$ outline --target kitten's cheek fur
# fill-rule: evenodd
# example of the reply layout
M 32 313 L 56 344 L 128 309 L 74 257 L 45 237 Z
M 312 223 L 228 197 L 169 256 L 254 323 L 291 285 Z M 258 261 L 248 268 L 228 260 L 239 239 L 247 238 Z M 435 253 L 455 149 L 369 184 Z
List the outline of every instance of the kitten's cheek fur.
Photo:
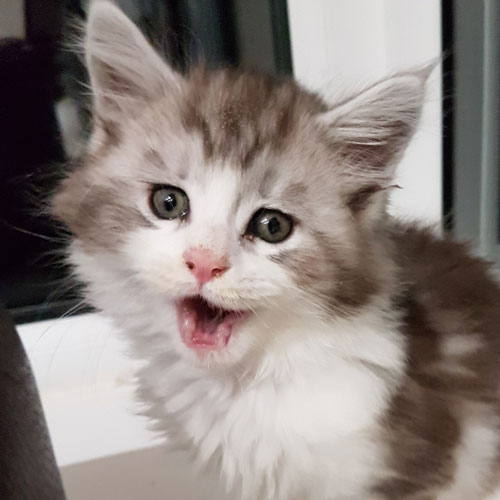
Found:
M 184 264 L 182 254 L 186 245 L 180 231 L 172 231 L 156 229 L 137 229 L 129 234 L 122 250 L 128 265 L 137 275 L 138 279 L 142 280 L 151 285 L 160 294 L 165 294 L 165 298 L 176 299 L 184 296 L 196 294 L 198 289 L 196 282 L 193 276 Z

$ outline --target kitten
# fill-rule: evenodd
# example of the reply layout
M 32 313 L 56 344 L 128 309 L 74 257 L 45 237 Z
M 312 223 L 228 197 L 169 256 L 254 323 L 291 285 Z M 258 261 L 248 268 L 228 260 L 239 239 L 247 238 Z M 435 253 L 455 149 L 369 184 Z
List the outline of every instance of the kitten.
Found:
M 500 481 L 500 292 L 486 263 L 469 255 L 465 247 L 417 227 L 400 225 L 386 214 L 387 192 L 397 164 L 419 121 L 428 70 L 401 73 L 379 82 L 348 99 L 331 104 L 286 79 L 227 70 L 209 72 L 197 67 L 184 77 L 174 71 L 160 58 L 124 14 L 109 2 L 93 2 L 86 28 L 85 51 L 92 84 L 94 129 L 80 167 L 70 171 L 52 200 L 53 213 L 74 234 L 68 257 L 86 286 L 88 300 L 115 320 L 144 364 L 139 373 L 139 397 L 147 406 L 147 413 L 173 441 L 194 450 L 201 462 L 215 461 L 236 498 L 290 500 L 486 500 Z

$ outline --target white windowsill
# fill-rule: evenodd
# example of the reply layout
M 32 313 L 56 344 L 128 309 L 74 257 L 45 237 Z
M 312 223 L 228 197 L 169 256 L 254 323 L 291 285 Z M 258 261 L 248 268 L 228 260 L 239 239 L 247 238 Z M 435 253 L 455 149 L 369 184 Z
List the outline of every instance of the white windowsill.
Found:
M 85 314 L 66 318 L 19 325 L 18 330 L 35 374 L 55 451 L 58 464 L 64 466 L 103 457 L 158 445 L 160 440 L 148 430 L 146 420 L 135 414 L 136 409 L 133 398 L 133 383 L 134 363 L 125 354 L 125 346 L 109 322 L 99 314 Z
M 170 497 L 179 500 L 223 500 L 227 498 L 217 480 L 198 471 L 182 453 L 169 451 L 163 440 L 148 430 L 148 421 L 136 414 L 137 408 L 133 395 L 134 362 L 125 355 L 125 345 L 109 322 L 99 314 L 85 314 L 72 317 L 18 325 L 18 331 L 31 362 L 39 390 L 58 464 L 60 468 L 68 500 L 163 500 Z

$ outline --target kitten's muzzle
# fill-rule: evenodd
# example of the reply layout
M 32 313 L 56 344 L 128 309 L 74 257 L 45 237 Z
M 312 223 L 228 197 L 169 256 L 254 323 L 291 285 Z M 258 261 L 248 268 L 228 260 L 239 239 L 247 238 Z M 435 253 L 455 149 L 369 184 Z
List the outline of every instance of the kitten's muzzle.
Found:
M 229 269 L 228 259 L 224 257 L 219 257 L 209 250 L 201 247 L 188 249 L 183 255 L 186 266 L 195 277 L 200 287 L 215 278 L 219 277 Z

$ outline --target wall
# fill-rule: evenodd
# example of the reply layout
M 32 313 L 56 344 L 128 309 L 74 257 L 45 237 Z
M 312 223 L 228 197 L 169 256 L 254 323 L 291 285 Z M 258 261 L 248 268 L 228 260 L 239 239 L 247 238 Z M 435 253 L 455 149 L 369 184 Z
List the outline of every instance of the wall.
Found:
M 14 37 L 19 38 L 24 38 L 25 34 L 24 17 L 24 0 L 0 0 L 0 38 Z
M 441 54 L 440 0 L 308 0 L 289 0 L 288 4 L 294 69 L 296 77 L 306 86 L 315 90 L 321 90 L 330 100 L 338 89 L 345 90 L 367 84 L 392 72 L 417 66 L 435 59 Z M 439 221 L 442 213 L 441 132 L 441 70 L 439 66 L 431 76 L 421 125 L 415 137 L 399 167 L 396 181 L 403 189 L 394 191 L 391 211 L 401 217 L 423 219 L 430 222 Z

